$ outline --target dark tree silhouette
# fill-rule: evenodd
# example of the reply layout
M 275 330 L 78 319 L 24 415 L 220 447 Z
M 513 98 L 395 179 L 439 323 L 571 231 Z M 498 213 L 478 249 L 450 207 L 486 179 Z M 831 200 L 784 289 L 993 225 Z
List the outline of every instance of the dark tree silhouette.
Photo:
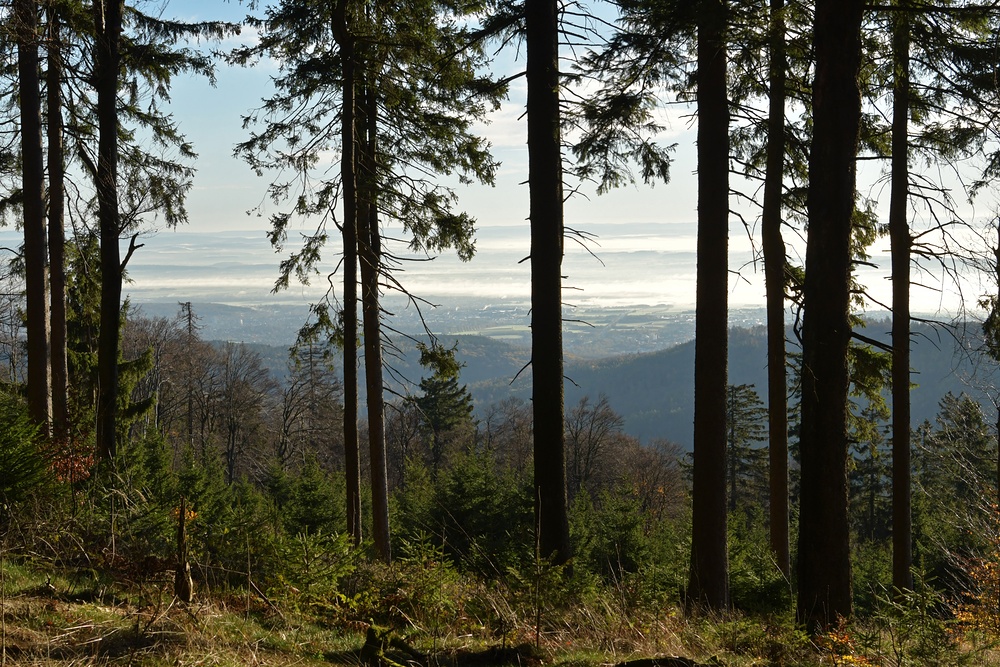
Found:
M 120 315 L 122 283 L 119 237 L 121 230 L 118 185 L 119 143 L 118 89 L 121 64 L 120 45 L 124 4 L 123 0 L 95 0 L 93 4 L 94 38 L 94 83 L 97 94 L 98 145 L 95 178 L 98 206 L 101 272 L 101 314 L 98 347 L 98 367 L 99 381 L 97 415 L 97 445 L 99 456 L 104 459 L 113 459 L 117 450 L 117 418 L 118 414 Z
M 908 144 L 910 105 L 910 21 L 904 0 L 896 2 L 898 10 L 893 17 L 892 48 L 894 69 L 893 84 L 893 114 L 889 230 L 891 249 L 892 303 L 892 518 L 893 586 L 899 591 L 910 589 L 912 584 L 911 453 L 910 435 L 911 427 L 910 380 L 910 288 L 911 238 L 908 221 L 909 183 Z
M 24 220 L 23 226 L 27 330 L 28 403 L 31 416 L 44 432 L 48 432 L 51 416 L 50 370 L 49 353 L 48 270 L 44 194 L 44 175 L 39 68 L 38 6 L 33 0 L 17 0 L 13 8 L 13 18 L 17 44 L 18 93 L 21 142 L 21 176 Z
M 847 436 L 848 346 L 851 336 L 849 313 L 852 215 L 854 211 L 857 151 L 861 106 L 858 82 L 861 22 L 864 4 L 859 0 L 818 0 L 816 7 L 814 37 L 816 60 L 813 100 L 814 131 L 809 166 L 808 214 L 809 218 L 804 291 L 803 351 L 801 414 L 801 484 L 798 568 L 799 584 L 797 608 L 799 620 L 810 627 L 825 626 L 851 614 L 852 601 L 847 492 Z
M 559 35 L 558 1 L 554 0 L 525 0 L 525 25 L 527 88 L 527 120 L 529 163 L 529 215 L 531 226 L 531 257 L 532 400 L 534 423 L 534 463 L 537 545 L 540 556 L 559 564 L 567 562 L 571 553 L 567 507 L 565 451 L 561 279 L 563 251 L 563 200 L 560 120 Z
M 48 242 L 50 285 L 50 327 L 51 345 L 50 349 L 53 435 L 59 440 L 65 440 L 69 434 L 68 372 L 67 345 L 64 212 L 65 206 L 65 159 L 63 154 L 62 85 L 63 72 L 62 34 L 59 14 L 55 2 L 50 0 L 45 7 L 48 23 L 46 89 L 48 152 Z
M 725 0 L 703 0 L 699 4 L 697 94 L 698 120 L 698 216 L 695 375 L 694 447 L 691 568 L 687 596 L 688 611 L 702 607 L 712 610 L 723 610 L 728 604 L 728 578 L 726 480 L 726 399 L 727 395 L 729 158 L 729 108 L 726 79 L 726 43 L 727 4 Z
M 766 292 L 766 315 L 768 358 L 769 514 L 770 546 L 780 569 L 786 577 L 790 575 L 788 463 L 787 384 L 785 337 L 785 298 L 787 257 L 782 232 L 782 193 L 785 153 L 785 119 L 786 77 L 784 0 L 770 0 L 769 37 L 768 123 L 766 169 L 761 223 Z
M 356 45 L 352 27 L 348 18 L 348 0 L 338 0 L 334 14 L 333 33 L 340 50 L 342 108 L 340 117 L 341 159 L 341 178 L 343 217 L 341 224 L 343 244 L 343 284 L 344 288 L 342 316 L 344 355 L 344 420 L 343 424 L 346 476 L 346 503 L 348 531 L 357 546 L 362 542 L 361 481 L 358 429 L 358 376 L 357 355 L 358 333 L 357 304 L 357 221 L 358 214 L 355 135 L 356 99 Z

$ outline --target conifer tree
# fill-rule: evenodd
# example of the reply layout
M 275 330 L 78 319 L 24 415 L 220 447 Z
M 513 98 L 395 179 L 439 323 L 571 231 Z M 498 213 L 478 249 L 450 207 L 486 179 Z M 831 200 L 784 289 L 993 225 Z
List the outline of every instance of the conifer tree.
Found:
M 531 273 L 532 391 L 537 541 L 538 556 L 558 564 L 566 563 L 571 555 L 567 503 L 564 422 L 565 409 L 563 379 L 562 318 L 563 198 L 563 179 L 560 124 L 559 13 L 557 0 L 525 0 L 525 25 L 527 96 L 529 215 L 531 230 Z
M 698 6 L 697 38 L 698 180 L 698 254 L 696 308 L 694 450 L 691 568 L 689 578 L 687 604 L 689 612 L 704 607 L 711 610 L 723 610 L 728 604 L 729 594 L 726 513 L 726 420 L 728 325 L 729 118 L 726 43 L 727 21 L 727 2 L 702 0 Z
M 31 327 L 51 324 L 53 332 L 46 372 L 52 371 L 54 387 L 50 390 L 48 382 L 31 382 L 32 387 L 43 387 L 55 408 L 54 432 L 62 439 L 68 434 L 67 347 L 63 243 L 66 184 L 82 171 L 92 183 L 73 182 L 81 210 L 96 211 L 98 227 L 103 221 L 107 256 L 103 262 L 117 266 L 117 270 L 90 273 L 107 277 L 106 305 L 118 298 L 114 316 L 117 326 L 103 325 L 103 363 L 100 402 L 99 450 L 105 455 L 114 450 L 114 404 L 111 395 L 117 393 L 114 367 L 118 362 L 117 341 L 121 320 L 121 273 L 137 245 L 135 227 L 146 214 L 160 213 L 169 225 L 185 220 L 183 196 L 192 171 L 161 153 L 176 148 L 181 160 L 194 154 L 158 104 L 167 94 L 172 75 L 185 70 L 211 74 L 208 57 L 171 44 L 181 34 L 218 37 L 229 29 L 222 24 L 200 24 L 194 27 L 153 18 L 107 1 L 86 4 L 75 2 L 45 2 L 46 60 L 45 85 L 48 147 L 49 239 L 46 248 L 44 219 L 40 238 L 42 255 L 51 254 L 51 310 L 31 315 Z M 117 249 L 122 233 L 134 236 L 124 259 Z M 39 2 L 30 14 L 37 36 Z M 136 136 L 147 131 L 154 146 L 153 150 Z M 36 36 L 34 79 L 39 80 Z M 28 242 L 29 255 L 35 252 L 36 240 Z M 33 285 L 29 301 L 37 302 Z M 24 202 L 31 208 L 34 196 Z M 6 198 L 5 204 L 22 198 Z M 78 431 L 80 419 L 73 415 Z
M 65 441 L 69 435 L 68 369 L 67 364 L 67 325 L 65 265 L 65 158 L 63 152 L 63 97 L 61 92 L 63 75 L 63 53 L 61 19 L 54 0 L 49 0 L 46 5 L 47 27 L 47 70 L 46 74 L 48 199 L 48 244 L 50 275 L 50 325 L 51 343 L 50 350 L 53 417 L 53 434 L 56 439 Z
M 431 375 L 422 379 L 418 386 L 422 393 L 414 399 L 422 424 L 430 455 L 431 473 L 435 476 L 439 473 L 446 459 L 447 439 L 463 426 L 471 431 L 473 407 L 472 399 L 465 385 L 459 385 L 461 365 L 455 358 L 455 348 L 444 348 L 437 344 L 429 346 L 422 344 L 417 346 L 421 353 L 421 365 L 432 371 Z
M 474 72 L 483 58 L 482 48 L 471 44 L 463 20 L 473 8 L 428 0 L 388 6 L 344 0 L 334 7 L 309 0 L 289 0 L 267 9 L 267 20 L 252 22 L 264 32 L 260 44 L 233 53 L 233 61 L 247 63 L 267 53 L 282 58 L 283 74 L 274 81 L 278 90 L 246 123 L 261 122 L 265 127 L 236 149 L 254 168 L 289 167 L 297 182 L 273 182 L 271 197 L 281 207 L 293 191 L 294 209 L 273 216 L 272 242 L 281 249 L 293 217 L 318 217 L 317 233 L 305 236 L 303 248 L 283 262 L 277 288 L 287 286 L 292 273 L 306 281 L 315 272 L 337 202 L 345 205 L 343 219 L 345 287 L 340 307 L 345 356 L 345 440 L 350 451 L 354 397 L 351 378 L 356 344 L 356 259 L 360 259 L 369 408 L 370 449 L 373 454 L 374 536 L 379 557 L 390 558 L 384 457 L 385 452 L 382 408 L 380 291 L 387 287 L 406 291 L 390 270 L 394 259 L 381 244 L 381 220 L 397 222 L 410 234 L 410 248 L 430 253 L 454 247 L 463 260 L 472 256 L 473 219 L 453 211 L 455 196 L 451 189 L 421 174 L 458 173 L 462 179 L 492 182 L 495 165 L 484 142 L 470 133 L 471 120 L 482 116 L 491 97 L 503 93 L 503 86 L 486 88 Z M 340 178 L 312 180 L 317 157 L 326 147 L 340 148 Z M 319 321 L 334 325 L 334 320 L 321 305 Z
M 356 349 L 358 342 L 357 303 L 358 224 L 359 210 L 357 190 L 357 167 L 355 132 L 357 109 L 357 50 L 353 16 L 356 11 L 346 0 L 338 0 L 333 21 L 333 35 L 340 51 L 341 81 L 341 102 L 340 123 L 341 161 L 340 168 L 343 217 L 341 224 L 343 248 L 343 296 L 342 317 L 344 356 L 344 419 L 343 423 L 346 479 L 346 504 L 348 531 L 357 546 L 362 540 L 361 475 L 358 430 L 358 370 Z
M 964 222 L 951 193 L 952 185 L 919 167 L 920 161 L 957 168 L 971 159 L 978 160 L 988 139 L 1000 103 L 988 73 L 993 64 L 988 37 L 995 29 L 997 14 L 991 3 L 964 3 L 900 0 L 878 7 L 881 33 L 889 37 L 884 78 L 892 84 L 892 101 L 890 145 L 872 140 L 873 153 L 887 160 L 891 187 L 888 226 L 892 255 L 892 279 L 893 510 L 893 585 L 900 590 L 910 588 L 912 559 L 910 458 L 912 449 L 910 433 L 910 293 L 914 259 L 922 262 L 919 269 L 926 271 L 928 263 L 936 263 L 945 275 L 956 281 L 954 263 L 965 261 L 953 247 L 954 227 Z M 988 150 L 980 176 L 962 187 L 970 200 L 997 177 L 997 152 Z M 922 230 L 911 229 L 910 218 L 917 202 L 928 212 L 929 226 Z M 869 92 L 874 99 L 882 91 Z
M 854 212 L 857 149 L 861 111 L 859 80 L 863 3 L 857 0 L 844 1 L 818 0 L 814 22 L 816 65 L 813 92 L 813 137 L 809 168 L 810 177 L 808 199 L 809 224 L 804 292 L 803 353 L 801 415 L 801 490 L 798 570 L 798 618 L 809 627 L 830 625 L 840 617 L 849 617 L 852 610 L 851 570 L 847 508 L 847 433 L 848 345 L 851 335 L 849 316 L 852 219 Z
M 891 246 L 892 296 L 892 426 L 893 587 L 899 591 L 912 589 L 911 465 L 910 422 L 910 289 L 911 237 L 908 224 L 909 194 L 909 153 L 908 149 L 910 106 L 910 21 L 905 0 L 898 0 L 892 23 L 893 99 L 891 162 L 891 186 L 889 220 L 889 231 Z
M 735 511 L 742 502 L 748 502 L 747 493 L 760 499 L 760 493 L 753 493 L 761 488 L 759 481 L 763 476 L 764 467 L 763 452 L 757 445 L 767 439 L 767 421 L 768 411 L 762 403 L 754 385 L 728 385 L 727 392 L 727 414 L 726 418 L 728 467 L 727 476 L 729 484 L 728 507 L 730 512 Z
M 121 62 L 120 40 L 122 31 L 123 0 L 95 0 L 93 4 L 93 20 L 95 41 L 94 56 L 94 79 L 97 98 L 96 109 L 98 132 L 98 147 L 94 179 L 97 197 L 102 270 L 101 313 L 98 353 L 98 367 L 97 444 L 99 456 L 107 461 L 113 459 L 117 451 L 117 428 L 119 385 L 119 354 L 120 314 L 122 279 L 119 241 L 121 229 L 118 182 L 119 148 L 119 126 L 118 93 Z
M 786 95 L 785 0 L 769 0 L 768 29 L 768 117 L 765 178 L 761 220 L 762 248 L 765 275 L 768 360 L 768 393 L 769 533 L 771 549 L 783 574 L 790 576 L 790 551 L 789 547 L 787 382 L 785 336 L 786 249 L 782 235 L 782 196 L 786 147 L 785 117 Z
M 50 426 L 51 408 L 49 345 L 48 271 L 44 194 L 44 158 L 42 136 L 40 81 L 39 72 L 39 37 L 38 4 L 33 0 L 17 0 L 12 10 L 17 45 L 19 117 L 21 141 L 21 176 L 24 222 L 24 257 L 26 288 L 28 391 L 28 403 L 31 416 L 46 435 Z

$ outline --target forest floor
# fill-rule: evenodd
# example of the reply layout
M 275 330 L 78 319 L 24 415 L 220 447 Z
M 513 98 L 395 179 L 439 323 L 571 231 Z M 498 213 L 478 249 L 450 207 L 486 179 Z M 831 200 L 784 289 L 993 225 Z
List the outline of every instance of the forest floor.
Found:
M 182 604 L 171 595 L 170 581 L 148 581 L 141 591 L 129 586 L 83 583 L 70 576 L 33 571 L 8 563 L 0 571 L 0 667 L 11 665 L 109 665 L 175 666 L 188 665 L 363 665 L 370 667 L 488 667 L 510 665 L 521 667 L 715 667 L 857 665 L 1000 665 L 1000 654 L 989 645 L 958 640 L 946 648 L 939 642 L 918 639 L 915 626 L 883 629 L 873 636 L 871 626 L 841 627 L 819 637 L 809 637 L 790 622 L 747 616 L 691 620 L 670 609 L 658 627 L 639 628 L 622 618 L 622 642 L 582 631 L 575 634 L 566 629 L 540 633 L 519 644 L 473 634 L 457 635 L 443 628 L 432 634 L 418 628 L 387 630 L 359 621 L 334 620 L 312 609 L 282 608 L 258 592 L 229 594 Z

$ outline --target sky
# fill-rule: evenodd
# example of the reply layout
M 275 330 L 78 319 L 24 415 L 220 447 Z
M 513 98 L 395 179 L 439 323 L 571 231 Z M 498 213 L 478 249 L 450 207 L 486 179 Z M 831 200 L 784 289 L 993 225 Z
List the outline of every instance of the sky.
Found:
M 682 108 L 663 118 L 667 128 L 659 140 L 677 145 L 670 183 L 650 187 L 641 185 L 626 187 L 599 197 L 587 184 L 566 203 L 566 226 L 599 234 L 589 249 L 567 244 L 568 283 L 581 286 L 573 298 L 642 303 L 667 303 L 694 308 L 694 228 L 697 189 L 694 127 Z M 265 279 L 269 251 L 265 236 L 269 214 L 277 210 L 266 198 L 267 177 L 257 177 L 245 163 L 233 156 L 233 146 L 249 137 L 241 119 L 271 93 L 270 77 L 277 71 L 274 62 L 264 61 L 248 70 L 219 63 L 216 87 L 201 79 L 180 76 L 173 85 L 170 110 L 199 154 L 194 186 L 187 199 L 191 224 L 176 232 L 162 231 L 146 240 L 147 246 L 132 260 L 135 290 L 149 289 L 148 281 L 167 280 L 149 267 L 164 268 L 163 258 L 172 252 L 178 263 L 227 264 L 211 234 L 243 232 L 265 288 L 274 281 Z M 523 79 L 514 82 L 510 98 L 480 131 L 491 141 L 495 157 L 502 163 L 495 186 L 458 186 L 459 206 L 477 219 L 481 231 L 477 257 L 465 265 L 450 257 L 407 268 L 414 285 L 439 293 L 496 294 L 498 270 L 514 276 L 512 291 L 527 295 L 528 265 L 516 263 L 528 254 L 526 129 L 523 120 Z M 730 228 L 731 305 L 739 307 L 764 304 L 762 268 L 752 263 L 759 229 L 746 230 L 735 215 Z M 185 20 L 241 20 L 249 11 L 243 3 L 198 0 L 171 0 L 165 7 L 163 16 Z M 955 286 L 931 272 L 913 292 L 914 311 L 928 314 L 953 312 L 957 306 Z M 863 281 L 882 303 L 889 304 L 888 238 L 871 247 L 872 261 L 883 268 L 863 268 Z M 789 238 L 793 262 L 805 254 L 801 239 Z M 974 281 L 964 286 L 965 292 L 978 294 L 996 288 Z M 241 36 L 228 39 L 220 48 L 229 48 L 254 38 L 246 29 Z M 511 54 L 502 54 L 497 66 L 512 71 L 518 66 Z M 314 290 L 289 291 L 288 298 L 314 299 Z M 188 282 L 204 282 L 204 274 L 192 272 Z M 756 213 L 743 211 L 753 228 Z M 271 255 L 275 276 L 280 255 Z M 877 172 L 862 177 L 877 184 Z M 632 288 L 621 287 L 624 272 Z M 658 267 L 657 262 L 673 263 L 677 266 Z M 170 236 L 184 232 L 183 242 Z M 269 298 L 262 286 L 261 299 Z

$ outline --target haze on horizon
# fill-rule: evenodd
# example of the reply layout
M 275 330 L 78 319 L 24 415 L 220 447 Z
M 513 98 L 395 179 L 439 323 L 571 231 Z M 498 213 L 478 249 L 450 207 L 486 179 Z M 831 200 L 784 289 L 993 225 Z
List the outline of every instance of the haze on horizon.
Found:
M 188 197 L 189 226 L 151 233 L 131 261 L 126 291 L 135 298 L 237 300 L 245 302 L 312 301 L 326 290 L 325 279 L 318 275 L 311 286 L 295 285 L 280 295 L 271 294 L 279 261 L 289 253 L 275 254 L 267 243 L 268 216 L 279 209 L 266 200 L 267 175 L 259 177 L 233 155 L 234 144 L 247 138 L 241 119 L 271 91 L 269 76 L 277 66 L 265 60 L 253 68 L 234 68 L 219 62 L 216 88 L 202 78 L 182 77 L 174 85 L 170 110 L 199 154 L 193 187 Z M 694 254 L 696 207 L 694 121 L 679 107 L 663 119 L 668 129 L 660 139 L 677 145 L 670 183 L 654 187 L 630 186 L 599 197 L 586 183 L 566 204 L 566 227 L 598 235 L 587 249 L 568 239 L 566 246 L 567 304 L 668 304 L 683 309 L 694 307 Z M 459 206 L 479 221 L 477 256 L 465 265 L 446 253 L 432 261 L 405 262 L 402 282 L 417 295 L 439 298 L 478 296 L 488 299 L 528 299 L 529 266 L 517 263 L 528 255 L 526 132 L 523 120 L 523 80 L 518 80 L 509 99 L 482 130 L 502 164 L 495 187 L 458 186 Z M 937 270 L 914 271 L 913 312 L 948 317 L 973 308 L 980 294 L 997 291 L 994 284 L 967 273 L 960 289 Z M 730 300 L 733 307 L 763 305 L 764 291 L 761 267 L 753 264 L 755 244 L 734 214 L 730 227 Z M 173 0 L 165 5 L 164 15 L 185 20 L 241 20 L 249 11 L 241 4 Z M 874 296 L 873 311 L 890 304 L 887 237 L 870 249 L 872 266 L 860 267 L 861 281 Z M 791 262 L 802 262 L 803 244 L 786 233 Z M 294 247 L 297 232 L 312 233 L 311 221 L 289 227 L 289 248 Z M 338 248 L 335 238 L 328 247 L 325 271 L 336 267 Z M 219 47 L 225 49 L 256 37 L 245 28 L 242 35 Z M 752 226 L 757 211 L 737 210 Z M 512 70 L 519 64 L 509 60 L 499 64 Z M 878 174 L 867 174 L 867 181 L 878 183 Z

